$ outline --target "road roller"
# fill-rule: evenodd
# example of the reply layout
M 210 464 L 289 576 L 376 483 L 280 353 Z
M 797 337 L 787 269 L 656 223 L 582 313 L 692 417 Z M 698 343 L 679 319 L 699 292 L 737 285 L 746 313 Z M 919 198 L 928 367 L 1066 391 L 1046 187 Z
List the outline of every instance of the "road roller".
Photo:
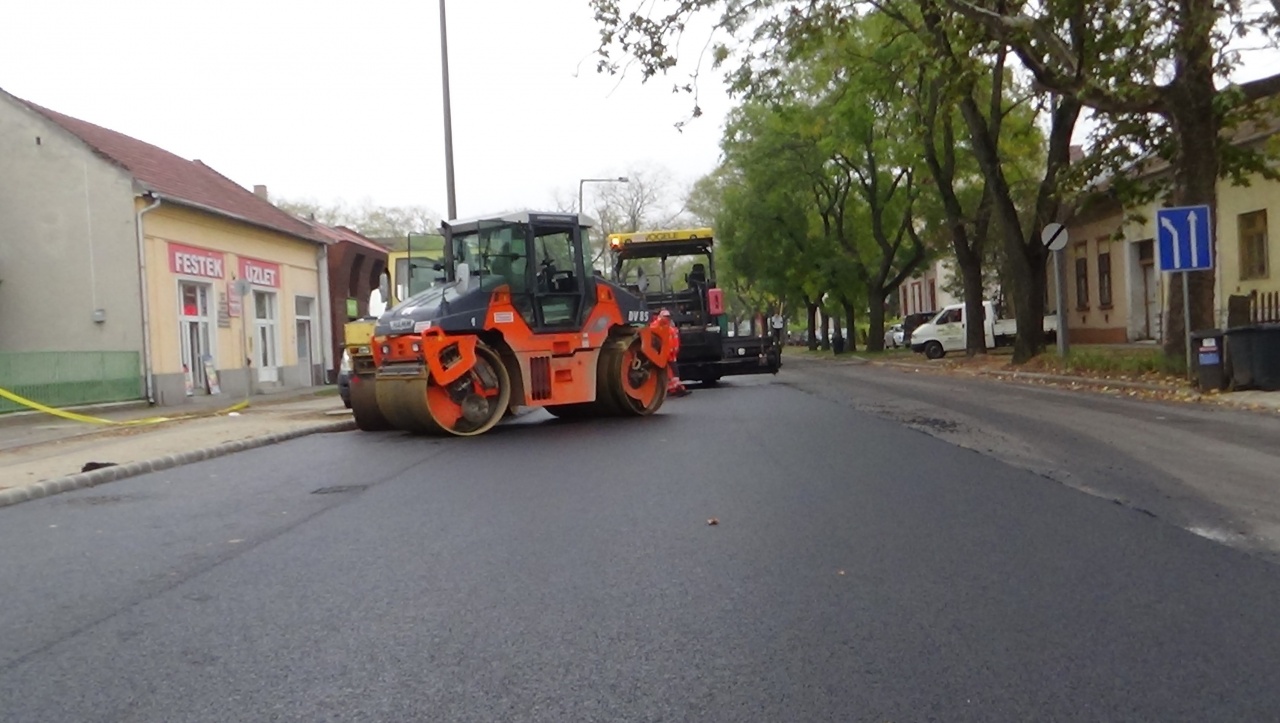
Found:
M 358 428 L 365 431 L 398 430 L 441 435 L 472 436 L 484 433 L 521 407 L 542 407 L 558 417 L 577 418 L 652 415 L 665 401 L 674 331 L 668 326 L 652 324 L 645 301 L 591 269 L 588 236 L 592 221 L 583 215 L 524 211 L 442 223 L 445 245 L 443 259 L 435 264 L 436 282 L 384 312 L 376 323 L 370 345 L 374 364 L 351 378 L 352 411 Z

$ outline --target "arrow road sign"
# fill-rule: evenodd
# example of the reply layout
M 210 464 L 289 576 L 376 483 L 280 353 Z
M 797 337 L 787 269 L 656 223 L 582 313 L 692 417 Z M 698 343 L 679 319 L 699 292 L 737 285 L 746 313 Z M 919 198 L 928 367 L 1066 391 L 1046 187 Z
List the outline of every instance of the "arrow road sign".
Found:
M 1187 271 L 1213 268 L 1213 258 L 1211 250 L 1211 223 L 1209 205 L 1159 209 L 1156 214 L 1159 255 L 1159 267 L 1161 271 Z

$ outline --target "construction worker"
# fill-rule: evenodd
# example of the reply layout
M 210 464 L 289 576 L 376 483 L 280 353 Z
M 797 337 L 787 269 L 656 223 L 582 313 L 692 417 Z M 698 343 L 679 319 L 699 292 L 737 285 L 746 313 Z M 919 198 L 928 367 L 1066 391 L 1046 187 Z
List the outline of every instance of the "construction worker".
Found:
M 669 310 L 664 308 L 653 319 L 650 326 L 659 327 L 665 327 L 673 329 L 671 348 L 669 354 L 669 376 L 667 390 L 669 396 L 681 397 L 692 393 L 680 380 L 677 363 L 680 342 L 678 330 L 674 327 Z

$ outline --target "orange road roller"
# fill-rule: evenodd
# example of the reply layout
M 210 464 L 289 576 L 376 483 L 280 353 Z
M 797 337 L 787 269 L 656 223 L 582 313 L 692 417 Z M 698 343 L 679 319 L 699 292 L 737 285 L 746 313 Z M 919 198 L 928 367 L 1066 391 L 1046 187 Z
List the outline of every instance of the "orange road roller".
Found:
M 655 413 L 665 401 L 674 330 L 651 324 L 644 301 L 594 271 L 590 266 L 589 219 L 578 214 L 519 212 L 441 224 L 446 241 L 443 258 L 435 264 L 436 282 L 382 314 L 369 344 L 374 364 L 351 378 L 351 404 L 356 424 L 362 431 L 396 430 L 471 437 L 486 432 L 519 407 L 542 407 L 559 417 L 645 416 Z

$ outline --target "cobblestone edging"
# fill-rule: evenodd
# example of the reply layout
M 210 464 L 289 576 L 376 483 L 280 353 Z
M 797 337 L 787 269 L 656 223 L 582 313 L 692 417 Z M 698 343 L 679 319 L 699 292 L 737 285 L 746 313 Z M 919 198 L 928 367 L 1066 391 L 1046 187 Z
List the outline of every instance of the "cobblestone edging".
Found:
M 119 480 L 279 443 L 314 434 L 348 431 L 355 429 L 354 420 L 343 420 L 221 444 L 216 446 L 84 472 L 0 491 L 0 508 L 65 492 L 99 485 Z

